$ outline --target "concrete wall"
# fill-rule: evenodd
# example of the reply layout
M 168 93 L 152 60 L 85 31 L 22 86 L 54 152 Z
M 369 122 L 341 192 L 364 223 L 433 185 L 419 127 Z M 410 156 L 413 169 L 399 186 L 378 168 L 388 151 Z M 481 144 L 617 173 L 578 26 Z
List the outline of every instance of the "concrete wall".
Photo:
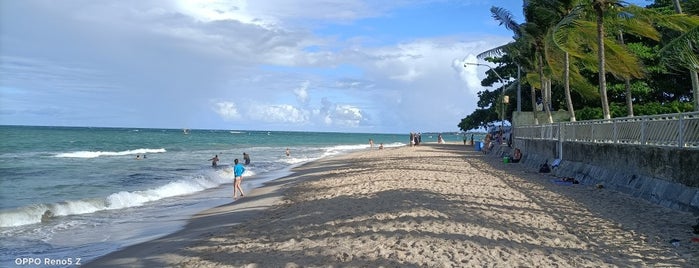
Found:
M 615 190 L 646 199 L 652 202 L 676 209 L 687 211 L 699 214 L 699 150 L 662 147 L 610 144 L 598 144 L 571 142 L 563 142 L 560 147 L 557 141 L 515 139 L 513 146 L 521 149 L 523 153 L 522 164 L 537 170 L 540 165 L 546 161 L 550 163 L 559 156 L 559 149 L 562 153 L 562 160 L 560 165 L 552 171 L 558 177 L 572 177 L 584 184 L 603 184 L 605 188 Z

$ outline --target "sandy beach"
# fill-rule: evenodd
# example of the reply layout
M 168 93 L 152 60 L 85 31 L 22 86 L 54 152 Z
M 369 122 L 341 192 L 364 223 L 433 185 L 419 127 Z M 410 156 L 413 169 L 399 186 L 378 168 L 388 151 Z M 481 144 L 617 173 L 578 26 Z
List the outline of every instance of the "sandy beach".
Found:
M 588 185 L 565 185 L 553 183 L 550 175 L 536 172 L 518 164 L 506 164 L 494 157 L 488 157 L 462 144 L 426 144 L 421 146 L 366 150 L 311 162 L 295 169 L 293 174 L 250 192 L 242 200 L 197 214 L 182 231 L 156 240 L 129 247 L 87 264 L 91 267 L 120 266 L 139 267 L 486 267 L 699 267 L 699 243 L 692 242 L 692 225 L 696 224 L 696 216 L 662 207 L 637 198 Z M 679 247 L 670 243 L 671 239 L 679 239 Z

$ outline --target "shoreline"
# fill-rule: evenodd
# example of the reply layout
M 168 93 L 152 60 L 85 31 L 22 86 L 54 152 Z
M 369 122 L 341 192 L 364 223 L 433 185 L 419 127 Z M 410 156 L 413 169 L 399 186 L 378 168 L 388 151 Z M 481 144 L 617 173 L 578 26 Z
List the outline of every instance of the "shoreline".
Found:
M 275 205 L 281 200 L 284 187 L 297 182 L 293 179 L 303 174 L 297 170 L 304 167 L 317 165 L 319 161 L 363 152 L 359 151 L 346 154 L 323 158 L 291 166 L 287 169 L 277 173 L 287 174 L 262 183 L 258 187 L 248 190 L 246 196 L 222 205 L 200 211 L 189 218 L 181 229 L 161 237 L 124 247 L 89 261 L 82 267 L 157 267 L 165 264 L 172 265 L 180 258 L 170 252 L 179 248 L 187 246 L 201 238 L 211 236 L 213 230 L 237 225 L 258 215 L 263 211 Z M 226 224 L 219 224 L 225 219 Z
M 260 266 L 317 266 L 333 264 L 347 266 L 481 266 L 486 263 L 498 266 L 664 266 L 691 267 L 699 263 L 699 244 L 688 241 L 694 219 L 690 214 L 671 210 L 619 193 L 598 189 L 588 185 L 563 186 L 551 182 L 552 178 L 515 164 L 505 164 L 498 158 L 485 156 L 471 147 L 456 143 L 436 144 L 359 151 L 309 162 L 292 169 L 292 174 L 269 182 L 242 199 L 195 215 L 182 230 L 155 240 L 127 247 L 86 263 L 88 267 L 120 266 L 141 267 L 175 266 L 192 267 L 243 266 L 253 264 Z M 676 248 L 667 241 L 676 238 L 682 241 Z

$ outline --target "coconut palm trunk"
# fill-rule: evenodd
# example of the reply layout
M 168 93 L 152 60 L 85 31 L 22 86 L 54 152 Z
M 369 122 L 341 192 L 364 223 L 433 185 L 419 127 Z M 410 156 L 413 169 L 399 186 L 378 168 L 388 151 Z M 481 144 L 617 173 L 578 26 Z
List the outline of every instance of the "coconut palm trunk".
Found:
M 626 96 L 627 113 L 628 117 L 632 117 L 634 116 L 633 107 L 632 95 L 631 91 L 630 78 L 626 77 L 625 78 L 625 86 Z M 620 29 L 619 34 L 619 40 L 621 45 L 624 45 L 624 40 L 623 33 Z
M 575 113 L 572 101 L 570 87 L 570 64 L 569 53 L 565 51 L 565 60 L 564 65 L 565 63 L 564 78 L 564 90 L 566 101 L 567 107 L 570 115 L 570 119 L 571 123 L 576 121 Z
M 597 32 L 598 53 L 599 77 L 599 86 L 600 96 L 601 100 L 604 119 L 611 119 L 608 100 L 607 96 L 606 79 L 605 61 L 604 48 L 604 6 L 607 2 L 604 0 L 597 0 L 593 3 L 596 14 Z
M 550 80 L 544 77 L 543 66 L 544 62 L 540 51 L 537 55 L 538 67 L 538 71 L 540 78 L 542 97 L 543 110 L 546 112 L 547 120 L 548 123 L 553 123 L 552 117 L 550 109 Z
M 534 125 L 538 125 L 539 124 L 538 117 L 538 113 L 536 99 L 536 90 L 532 85 L 531 90 L 531 100 L 533 109 L 532 110 L 533 115 Z

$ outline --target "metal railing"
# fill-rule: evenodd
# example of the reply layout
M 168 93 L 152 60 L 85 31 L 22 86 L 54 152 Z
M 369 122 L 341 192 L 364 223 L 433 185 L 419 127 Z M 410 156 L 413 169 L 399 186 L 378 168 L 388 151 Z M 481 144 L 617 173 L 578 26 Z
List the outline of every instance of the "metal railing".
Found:
M 660 146 L 699 149 L 699 112 L 684 113 L 617 118 L 605 120 L 593 120 L 573 122 L 562 122 L 550 124 L 521 126 L 515 127 L 515 137 L 519 139 L 528 139 L 551 140 L 567 142 L 607 143 L 637 145 Z

